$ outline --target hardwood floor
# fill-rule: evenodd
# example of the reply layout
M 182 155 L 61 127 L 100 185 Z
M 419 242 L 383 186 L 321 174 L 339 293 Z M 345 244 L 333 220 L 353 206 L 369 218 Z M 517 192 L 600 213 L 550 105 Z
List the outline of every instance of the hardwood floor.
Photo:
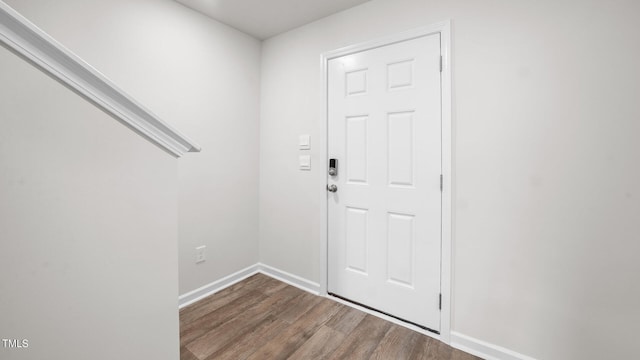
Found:
M 257 274 L 198 302 L 180 310 L 180 320 L 181 360 L 242 359 L 417 359 L 470 360 L 478 358 L 455 349 L 429 337 L 328 299 L 314 295 L 261 274 Z

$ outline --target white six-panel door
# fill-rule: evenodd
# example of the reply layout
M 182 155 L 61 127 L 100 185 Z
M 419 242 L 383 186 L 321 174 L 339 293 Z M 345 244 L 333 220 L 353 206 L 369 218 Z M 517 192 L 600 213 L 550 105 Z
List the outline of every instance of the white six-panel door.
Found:
M 441 192 L 440 185 L 442 142 L 441 127 L 440 34 L 434 34 L 333 59 L 328 62 L 328 158 L 338 159 L 338 175 L 328 177 L 328 184 L 337 186 L 337 192 L 328 192 L 328 292 L 436 331 L 440 329 L 439 307 L 441 246 Z

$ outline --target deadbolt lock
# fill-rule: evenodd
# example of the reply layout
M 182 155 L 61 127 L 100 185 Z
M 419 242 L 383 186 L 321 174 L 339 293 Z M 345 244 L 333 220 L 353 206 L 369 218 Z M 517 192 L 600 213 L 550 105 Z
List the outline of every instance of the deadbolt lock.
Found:
M 337 176 L 338 172 L 338 164 L 337 159 L 330 159 L 329 161 L 329 165 L 328 174 L 331 176 Z

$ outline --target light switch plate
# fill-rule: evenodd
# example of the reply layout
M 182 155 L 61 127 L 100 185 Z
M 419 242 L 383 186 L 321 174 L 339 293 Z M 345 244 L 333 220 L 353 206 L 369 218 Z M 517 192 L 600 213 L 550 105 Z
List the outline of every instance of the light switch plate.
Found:
M 300 170 L 311 170 L 311 156 L 309 155 L 300 155 L 299 158 L 299 164 Z
M 299 138 L 299 149 L 302 150 L 310 150 L 310 135 L 300 135 Z

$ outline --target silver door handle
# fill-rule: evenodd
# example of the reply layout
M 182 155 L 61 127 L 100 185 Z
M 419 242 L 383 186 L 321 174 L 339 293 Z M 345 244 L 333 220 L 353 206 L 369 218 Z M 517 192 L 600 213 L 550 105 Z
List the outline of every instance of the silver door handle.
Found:
M 330 184 L 332 185 L 327 185 L 327 191 L 335 193 L 338 189 L 336 185 L 334 184 Z

